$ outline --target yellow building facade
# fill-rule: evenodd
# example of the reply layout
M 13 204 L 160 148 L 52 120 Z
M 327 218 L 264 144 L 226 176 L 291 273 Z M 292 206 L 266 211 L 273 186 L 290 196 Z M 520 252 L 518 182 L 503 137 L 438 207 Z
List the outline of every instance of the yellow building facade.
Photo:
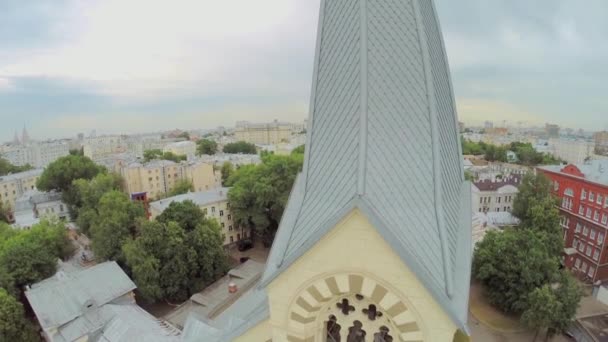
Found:
M 235 134 L 236 141 L 244 141 L 255 144 L 268 145 L 276 144 L 284 142 L 289 142 L 292 131 L 291 125 L 286 123 L 281 123 L 276 121 L 271 123 L 242 123 L 236 127 Z
M 16 200 L 27 191 L 36 189 L 36 184 L 43 171 L 42 169 L 36 169 L 15 174 L 3 176 L 0 176 L 0 202 L 2 202 L 3 206 L 14 209 Z

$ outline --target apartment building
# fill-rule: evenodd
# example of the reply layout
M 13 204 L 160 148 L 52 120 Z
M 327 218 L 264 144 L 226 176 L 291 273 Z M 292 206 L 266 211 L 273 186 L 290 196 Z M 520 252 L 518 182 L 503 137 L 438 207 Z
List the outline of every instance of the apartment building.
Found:
M 518 174 L 513 175 L 508 175 L 501 178 L 484 179 L 473 182 L 471 186 L 472 192 L 472 206 L 473 212 L 487 213 L 490 212 L 511 212 L 514 200 L 518 192 L 518 187 L 523 177 Z
M 60 140 L 55 141 L 31 142 L 26 144 L 12 145 L 4 149 L 2 156 L 14 165 L 21 166 L 28 164 L 38 168 L 42 168 L 59 158 L 69 154 L 70 146 L 69 141 Z
M 165 160 L 155 160 L 148 163 L 131 163 L 120 168 L 120 173 L 125 180 L 126 189 L 129 194 L 146 192 L 149 198 L 158 199 L 167 195 L 174 187 L 178 181 L 185 179 L 191 181 L 194 187 L 195 191 L 207 191 L 219 187 L 221 183 L 221 173 L 215 171 L 213 165 L 209 163 L 195 162 L 187 162 L 177 163 Z
M 170 152 L 177 155 L 181 155 L 186 156 L 190 159 L 194 157 L 196 153 L 196 143 L 192 141 L 180 141 L 165 145 L 162 152 Z
M 159 215 L 173 202 L 181 202 L 189 200 L 195 203 L 204 212 L 206 217 L 216 219 L 222 229 L 224 237 L 224 245 L 229 246 L 243 239 L 250 237 L 251 232 L 250 229 L 237 225 L 231 213 L 227 195 L 229 188 L 222 187 L 213 190 L 201 192 L 194 192 L 163 199 L 150 203 L 150 209 L 151 219 L 155 218 Z
M 0 201 L 2 201 L 3 205 L 14 209 L 16 201 L 19 198 L 26 192 L 36 189 L 36 183 L 43 171 L 42 169 L 36 169 L 4 176 L 0 176 Z
M 244 141 L 255 144 L 266 145 L 276 144 L 282 142 L 288 142 L 290 139 L 292 131 L 292 124 L 279 122 L 276 120 L 271 123 L 252 123 L 243 121 L 241 122 L 237 122 L 235 133 L 235 137 L 237 141 Z
M 595 160 L 580 164 L 559 165 L 538 167 L 539 172 L 543 173 L 552 180 L 552 192 L 561 199 L 559 207 L 565 247 L 563 257 L 563 264 L 580 278 L 592 283 L 599 280 L 604 281 L 608 279 L 608 253 L 605 240 L 608 229 L 608 160 Z

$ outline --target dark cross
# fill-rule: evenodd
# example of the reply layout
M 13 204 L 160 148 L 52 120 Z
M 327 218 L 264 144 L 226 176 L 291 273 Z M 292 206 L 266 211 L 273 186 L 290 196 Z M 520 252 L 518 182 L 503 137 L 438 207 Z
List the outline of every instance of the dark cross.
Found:
M 361 322 L 357 320 L 353 321 L 353 326 L 349 328 L 349 333 L 347 338 L 347 342 L 363 342 L 365 341 L 366 331 L 362 329 L 362 325 L 363 326 Z
M 374 334 L 374 342 L 393 342 L 393 338 L 389 333 L 389 328 L 385 326 L 380 326 L 380 331 Z
M 330 315 L 329 317 L 329 321 L 327 323 L 327 341 L 330 342 L 339 342 L 341 341 L 341 337 L 340 332 L 341 326 L 337 323 L 337 319 L 334 315 Z
M 343 298 L 341 303 L 336 303 L 337 307 L 341 309 L 341 311 L 344 315 L 348 315 L 351 312 L 355 310 L 354 306 L 350 305 L 349 304 L 349 300 L 345 298 Z
M 376 306 L 372 304 L 371 304 L 366 308 L 362 309 L 362 312 L 367 315 L 369 319 L 373 321 L 377 318 L 382 317 L 382 312 L 378 311 L 377 310 Z

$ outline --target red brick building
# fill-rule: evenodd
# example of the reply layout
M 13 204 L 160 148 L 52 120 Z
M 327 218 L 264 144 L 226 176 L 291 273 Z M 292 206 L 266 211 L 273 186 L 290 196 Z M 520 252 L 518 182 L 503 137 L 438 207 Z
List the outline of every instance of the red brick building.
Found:
M 538 170 L 548 176 L 553 182 L 553 191 L 561 200 L 559 209 L 562 216 L 561 221 L 565 246 L 563 263 L 580 278 L 586 281 L 591 282 L 608 280 L 608 245 L 605 240 L 608 233 L 608 160 L 597 160 L 578 165 L 554 166 L 547 166 L 539 167 Z

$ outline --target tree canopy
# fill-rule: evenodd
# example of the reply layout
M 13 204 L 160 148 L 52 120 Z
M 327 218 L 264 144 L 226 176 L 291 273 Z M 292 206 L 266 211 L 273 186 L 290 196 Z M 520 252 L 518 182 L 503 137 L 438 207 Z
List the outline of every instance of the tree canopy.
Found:
M 30 342 L 39 341 L 40 339 L 37 335 L 32 324 L 26 319 L 22 304 L 18 302 L 18 300 L 4 289 L 0 287 L 0 341 L 17 341 Z
M 72 182 L 77 179 L 81 179 L 90 180 L 100 173 L 106 173 L 105 168 L 96 164 L 88 157 L 77 155 L 69 155 L 60 158 L 48 165 L 38 180 L 36 187 L 40 190 L 45 191 L 49 191 L 54 190 L 66 192 L 71 190 Z
M 212 140 L 208 139 L 202 139 L 197 142 L 197 151 L 198 155 L 214 155 L 217 151 L 218 147 L 216 142 Z
M 274 237 L 284 210 L 296 176 L 301 170 L 304 157 L 300 154 L 288 156 L 265 155 L 261 164 L 244 166 L 240 168 L 227 180 L 232 186 L 228 194 L 231 205 L 231 211 L 239 224 L 254 228 L 258 234 L 264 238 L 265 243 L 270 244 Z
M 139 221 L 139 233 L 136 238 L 127 242 L 123 247 L 127 263 L 132 270 L 134 279 L 143 297 L 150 301 L 162 299 L 181 301 L 186 299 L 225 273 L 227 269 L 226 256 L 222 246 L 223 238 L 220 228 L 216 220 L 205 220 L 189 231 L 185 229 L 177 222 L 160 220 L 156 221 Z
M 29 170 L 34 168 L 31 165 L 27 164 L 23 166 L 17 166 L 12 164 L 7 160 L 3 158 L 0 157 L 0 176 L 3 176 L 9 174 L 17 173 Z
M 235 154 L 241 153 L 244 154 L 257 154 L 257 150 L 255 145 L 254 144 L 243 141 L 236 141 L 238 142 L 231 143 L 224 145 L 223 150 L 224 153 Z
M 119 191 L 114 190 L 106 193 L 100 198 L 97 209 L 98 213 L 90 227 L 92 242 L 92 247 L 97 259 L 101 261 L 110 260 L 114 260 L 120 262 L 124 260 L 121 247 L 129 238 L 135 237 L 136 232 L 136 224 L 137 220 L 145 217 L 145 212 L 141 203 L 131 201 L 126 194 Z
M 177 163 L 187 160 L 187 156 L 174 154 L 173 152 L 164 152 L 159 149 L 153 149 L 149 150 L 145 150 L 143 155 L 144 157 L 144 162 L 148 162 L 152 160 L 167 160 L 172 161 Z
M 225 162 L 224 162 L 221 168 L 222 184 L 223 186 L 227 186 L 228 182 L 227 182 L 230 177 L 234 172 L 234 167 L 232 163 L 228 161 L 227 161 Z
M 3 287 L 11 292 L 11 288 L 20 288 L 25 285 L 38 282 L 54 274 L 58 259 L 65 259 L 73 253 L 73 247 L 67 235 L 66 229 L 60 220 L 44 220 L 34 226 L 29 230 L 15 230 L 4 224 L 0 224 L 0 284 L 5 283 Z
M 200 224 L 204 223 L 205 216 L 201 209 L 191 200 L 188 200 L 180 202 L 175 201 L 170 203 L 168 207 L 156 218 L 157 221 L 168 224 L 170 222 L 177 222 L 181 228 L 188 232 L 193 230 Z
M 305 150 L 305 145 L 301 145 L 292 150 L 291 154 L 304 154 Z
M 188 192 L 192 192 L 195 190 L 192 181 L 188 179 L 183 179 L 176 181 L 176 182 L 171 190 L 168 194 L 169 197 L 188 193 Z
M 549 154 L 536 151 L 531 143 L 514 142 L 505 146 L 498 146 L 481 141 L 476 143 L 461 137 L 461 143 L 464 156 L 465 155 L 484 155 L 484 158 L 489 161 L 494 161 L 507 162 L 507 151 L 513 151 L 517 158 L 516 163 L 528 166 L 559 164 L 564 162 L 564 161 Z

